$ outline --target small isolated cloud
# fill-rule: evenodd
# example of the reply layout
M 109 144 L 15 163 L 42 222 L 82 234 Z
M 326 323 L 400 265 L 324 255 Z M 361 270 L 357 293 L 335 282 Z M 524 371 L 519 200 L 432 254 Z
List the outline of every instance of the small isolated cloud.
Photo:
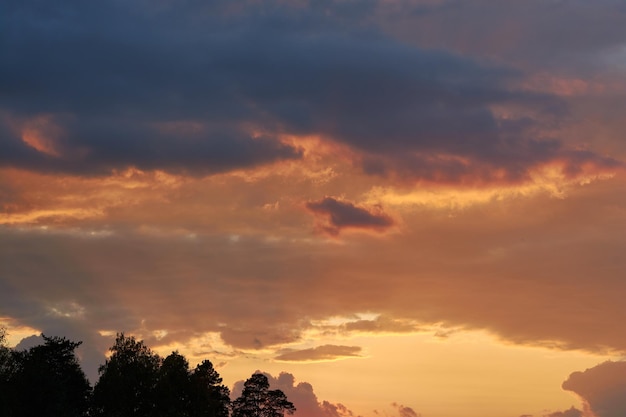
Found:
M 344 405 L 339 403 L 333 403 L 326 401 L 319 401 L 311 384 L 307 382 L 303 382 L 295 383 L 295 378 L 291 373 L 281 372 L 277 378 L 267 373 L 263 373 L 267 377 L 271 389 L 280 389 L 294 405 L 297 409 L 293 417 L 359 417 Z M 234 384 L 231 394 L 231 398 L 237 398 L 243 392 L 244 381 L 239 381 Z
M 622 417 L 626 415 L 626 362 L 623 361 L 617 362 L 608 361 L 582 372 L 574 372 L 569 377 L 562 385 L 563 389 L 573 392 L 580 396 L 583 401 L 584 415 L 592 415 L 596 417 Z M 564 417 L 577 417 L 582 414 L 576 414 L 568 409 L 569 414 L 563 414 Z M 562 417 L 556 413 L 555 417 Z
M 351 417 L 355 415 L 352 411 L 342 404 L 340 403 L 334 404 L 327 401 L 323 401 L 320 405 L 320 407 L 328 417 Z
M 397 410 L 398 414 L 399 417 L 421 417 L 421 415 L 417 413 L 411 408 L 394 402 L 392 405 Z
M 357 346 L 324 345 L 323 345 L 314 348 L 299 350 L 288 351 L 276 357 L 275 360 L 288 361 L 326 361 L 352 357 L 359 357 L 362 348 Z
M 324 219 L 324 223 L 321 226 L 322 230 L 331 235 L 336 236 L 344 229 L 352 229 L 371 230 L 379 232 L 386 230 L 394 225 L 394 220 L 389 216 L 383 212 L 381 207 L 361 207 L 347 201 L 339 200 L 333 197 L 326 197 L 321 200 L 308 202 L 305 207 L 316 215 Z

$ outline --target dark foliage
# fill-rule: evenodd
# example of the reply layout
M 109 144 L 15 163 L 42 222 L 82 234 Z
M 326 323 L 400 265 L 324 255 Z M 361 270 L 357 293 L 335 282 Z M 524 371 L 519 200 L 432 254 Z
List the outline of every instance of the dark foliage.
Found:
M 189 367 L 187 360 L 177 352 L 173 352 L 164 359 L 158 373 L 156 384 L 156 395 L 155 402 L 158 417 L 189 417 L 191 405 Z
M 230 397 L 230 393 L 227 387 L 221 384 L 222 379 L 213 367 L 212 363 L 208 360 L 204 360 L 201 364 L 197 365 L 190 378 L 191 384 L 192 405 L 191 412 L 191 416 L 196 417 L 228 417 L 229 413 Z
M 25 417 L 55 416 L 74 417 L 87 416 L 91 389 L 89 383 L 81 368 L 74 351 L 82 342 L 74 342 L 58 337 L 47 337 L 43 335 L 44 344 L 33 347 L 26 351 L 3 353 L 3 383 L 6 389 L 3 407 L 6 416 Z
M 9 402 L 10 398 L 10 379 L 13 372 L 14 363 L 10 349 L 6 345 L 6 329 L 0 328 L 0 415 L 5 416 L 10 416 Z
M 134 337 L 126 337 L 122 332 L 116 336 L 115 344 L 110 348 L 111 356 L 99 369 L 99 379 L 94 388 L 92 407 L 92 415 L 106 417 L 121 417 L 126 416 L 147 417 L 156 416 L 155 393 L 156 383 L 161 363 L 161 358 L 153 352 L 141 341 L 136 341 Z
M 244 384 L 244 389 L 241 396 L 232 403 L 232 407 L 233 417 L 283 417 L 285 412 L 292 415 L 295 410 L 294 405 L 288 401 L 284 393 L 279 390 L 269 390 L 269 383 L 266 376 L 259 373 L 254 373 Z
M 209 360 L 205 360 L 192 371 L 186 358 L 178 352 L 173 352 L 163 359 L 140 341 L 120 333 L 110 349 L 111 355 L 99 369 L 99 378 L 92 391 L 74 351 L 82 342 L 75 342 L 59 337 L 47 337 L 42 335 L 45 343 L 23 351 L 16 351 L 6 347 L 6 331 L 0 327 L 0 417 L 229 417 L 231 410 L 233 417 L 283 417 L 284 413 L 292 414 L 296 409 L 281 390 L 270 390 L 267 378 L 261 374 L 254 374 L 246 381 L 242 396 L 231 405 L 228 388 L 222 384 L 222 379 Z

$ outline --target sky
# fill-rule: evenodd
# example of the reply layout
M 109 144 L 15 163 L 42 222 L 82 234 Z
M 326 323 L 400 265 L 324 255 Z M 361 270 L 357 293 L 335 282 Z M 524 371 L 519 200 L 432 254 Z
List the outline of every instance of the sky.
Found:
M 123 0 L 85 1 L 5 0 L 0 7 L 0 325 L 7 328 L 10 344 L 20 350 L 37 342 L 40 333 L 84 341 L 79 351 L 84 369 L 93 382 L 117 331 L 138 337 L 163 356 L 176 349 L 193 363 L 210 359 L 236 397 L 247 377 L 260 370 L 297 405 L 296 417 L 619 417 L 626 415 L 626 307 L 623 299 L 626 292 L 626 140 L 626 4 L 621 0 L 176 0 Z

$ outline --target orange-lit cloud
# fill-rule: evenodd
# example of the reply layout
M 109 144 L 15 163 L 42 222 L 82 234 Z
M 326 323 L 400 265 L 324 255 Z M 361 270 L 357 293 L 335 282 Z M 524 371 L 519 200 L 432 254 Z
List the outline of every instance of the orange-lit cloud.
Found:
M 257 234 L 243 233 L 236 239 L 225 229 L 213 234 L 201 218 L 186 225 L 187 234 L 165 227 L 160 235 L 138 227 L 134 233 L 111 226 L 110 234 L 86 241 L 80 234 L 56 233 L 39 228 L 25 231 L 3 229 L 2 264 L 6 271 L 4 283 L 14 289 L 4 294 L 12 299 L 50 300 L 46 305 L 73 300 L 86 308 L 86 318 L 98 329 L 138 329 L 143 318 L 149 329 L 183 330 L 220 332 L 227 343 L 250 349 L 297 341 L 312 320 L 361 312 L 385 313 L 378 319 L 361 319 L 340 328 L 351 331 L 391 332 L 406 331 L 420 323 L 440 322 L 489 329 L 517 343 L 550 343 L 556 346 L 602 350 L 626 348 L 626 339 L 614 331 L 611 319 L 622 318 L 621 303 L 612 301 L 622 286 L 619 255 L 623 235 L 612 226 L 621 218 L 619 180 L 606 184 L 606 193 L 597 187 L 584 189 L 560 200 L 545 196 L 527 200 L 520 198 L 452 211 L 402 208 L 405 233 L 384 241 L 373 240 L 359 241 L 357 236 L 347 236 L 344 245 L 338 246 L 310 236 L 306 215 L 294 209 L 290 222 L 300 223 L 300 240 L 293 229 L 282 239 L 268 239 L 265 234 L 272 233 L 271 224 L 258 226 Z M 120 220 L 110 217 L 104 220 L 113 224 L 135 220 L 177 222 L 167 216 L 155 217 L 145 208 L 147 214 L 119 212 Z M 21 274 L 9 273 L 7 268 L 19 266 Z M 603 275 L 594 273 L 600 264 L 607 269 Z M 583 215 L 594 223 L 578 221 Z M 23 314 L 17 306 L 12 314 Z M 16 302 L 5 300 L 7 308 Z M 492 314 L 494 310 L 510 314 Z
M 26 144 L 38 151 L 49 155 L 55 157 L 61 156 L 55 144 L 57 138 L 62 135 L 62 133 L 58 126 L 55 125 L 53 117 L 48 115 L 35 116 L 34 120 L 27 121 L 21 126 L 22 139 Z

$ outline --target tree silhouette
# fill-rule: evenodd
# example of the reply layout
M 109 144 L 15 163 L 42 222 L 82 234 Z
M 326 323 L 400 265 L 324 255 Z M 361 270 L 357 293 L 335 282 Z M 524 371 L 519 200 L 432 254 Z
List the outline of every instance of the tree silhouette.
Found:
M 8 380 L 12 400 L 9 407 L 12 411 L 12 415 L 23 417 L 58 416 L 77 417 L 87 416 L 91 388 L 75 354 L 75 350 L 83 342 L 73 342 L 65 338 L 57 337 L 47 337 L 43 334 L 44 344 L 33 347 L 26 351 L 12 353 L 14 364 Z
M 244 384 L 244 388 L 241 396 L 232 403 L 232 412 L 233 417 L 283 417 L 285 412 L 292 414 L 296 410 L 293 404 L 288 401 L 284 393 L 279 390 L 269 390 L 269 383 L 266 376 L 259 373 L 254 373 Z
M 202 363 L 197 365 L 190 378 L 191 384 L 191 392 L 192 404 L 191 415 L 194 417 L 229 417 L 230 393 L 227 387 L 221 384 L 222 379 L 214 368 L 212 364 L 209 360 L 204 360 Z
M 176 352 L 173 352 L 164 359 L 158 373 L 158 378 L 155 389 L 156 391 L 156 403 L 157 415 L 161 417 L 190 417 L 191 402 L 190 391 L 191 385 L 189 371 L 189 364 L 185 357 Z
M 118 332 L 114 345 L 110 349 L 111 355 L 99 369 L 99 379 L 92 391 L 74 351 L 82 344 L 64 338 L 42 336 L 45 343 L 23 351 L 16 351 L 6 346 L 6 330 L 0 327 L 0 417 L 230 417 L 230 410 L 233 417 L 284 417 L 284 413 L 292 414 L 296 409 L 281 390 L 270 390 L 267 377 L 259 373 L 253 374 L 245 383 L 241 397 L 234 401 L 231 408 L 229 389 L 222 384 L 222 379 L 209 360 L 205 360 L 190 372 L 188 360 L 176 351 L 162 359 L 142 342 Z
M 114 345 L 109 349 L 112 353 L 108 360 L 99 369 L 100 377 L 94 388 L 92 407 L 92 415 L 106 417 L 124 417 L 128 416 L 141 417 L 152 417 L 156 415 L 155 396 L 155 391 L 161 360 L 159 356 L 151 351 L 142 341 L 137 341 L 133 336 L 127 337 L 122 333 L 118 333 Z
M 10 390 L 11 389 L 10 380 L 14 367 L 14 363 L 11 350 L 6 345 L 6 328 L 0 328 L 0 415 L 5 416 L 9 416 L 10 414 L 9 402 L 12 397 Z

